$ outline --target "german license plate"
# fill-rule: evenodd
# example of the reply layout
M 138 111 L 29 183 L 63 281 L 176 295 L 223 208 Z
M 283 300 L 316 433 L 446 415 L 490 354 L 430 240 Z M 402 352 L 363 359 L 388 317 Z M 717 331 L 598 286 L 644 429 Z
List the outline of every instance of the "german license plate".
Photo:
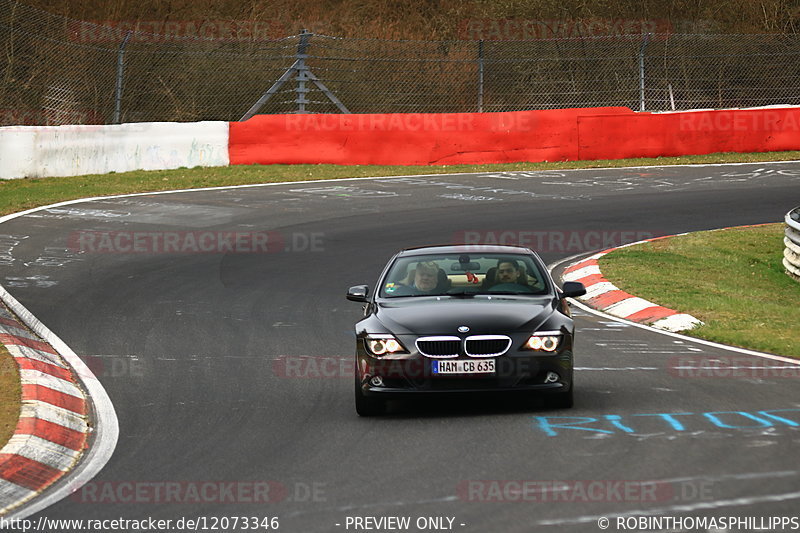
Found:
M 495 374 L 495 359 L 485 359 L 483 360 L 436 360 L 432 361 L 432 374 Z

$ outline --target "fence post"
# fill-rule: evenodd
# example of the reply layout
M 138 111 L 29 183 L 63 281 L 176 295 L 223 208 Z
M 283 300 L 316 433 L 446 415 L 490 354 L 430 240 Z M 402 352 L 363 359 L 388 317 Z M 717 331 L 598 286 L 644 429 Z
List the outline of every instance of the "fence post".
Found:
M 116 78 L 115 83 L 114 110 L 112 121 L 113 124 L 119 124 L 121 117 L 121 103 L 123 91 L 124 71 L 124 58 L 126 46 L 132 35 L 132 31 L 127 31 L 125 36 L 118 49 Z
M 297 84 L 295 91 L 297 95 L 295 102 L 298 105 L 296 113 L 307 113 L 305 106 L 308 102 L 305 95 L 309 92 L 306 86 L 306 81 L 310 81 L 308 74 L 308 68 L 305 63 L 307 56 L 307 49 L 309 45 L 309 40 L 312 34 L 305 29 L 301 29 L 298 47 L 296 56 Z
M 639 81 L 640 103 L 640 107 L 639 111 L 645 111 L 645 68 L 644 64 L 645 52 L 651 33 L 646 33 L 643 38 L 639 53 Z
M 478 42 L 478 70 L 479 74 L 478 83 L 478 111 L 479 113 L 483 112 L 484 86 L 484 42 L 482 38 Z
M 289 80 L 296 75 L 297 86 L 294 91 L 297 95 L 295 102 L 298 107 L 295 113 L 307 113 L 305 105 L 310 102 L 306 99 L 306 95 L 309 91 L 306 86 L 307 81 L 313 83 L 342 113 L 349 114 L 350 112 L 342 103 L 325 85 L 322 81 L 313 74 L 305 62 L 310 39 L 314 35 L 303 28 L 299 36 L 299 42 L 294 63 L 259 99 L 239 120 L 244 121 L 254 116 L 263 105 Z

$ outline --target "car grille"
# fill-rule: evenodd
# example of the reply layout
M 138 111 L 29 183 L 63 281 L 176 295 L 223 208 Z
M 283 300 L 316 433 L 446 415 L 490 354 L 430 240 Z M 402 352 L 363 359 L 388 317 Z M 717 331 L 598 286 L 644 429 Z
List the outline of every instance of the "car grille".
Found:
M 461 339 L 457 337 L 444 337 L 424 337 L 417 339 L 416 344 L 417 349 L 422 355 L 434 358 L 439 358 L 458 357 L 461 346 Z
M 507 351 L 510 346 L 512 341 L 509 337 L 501 335 L 481 335 L 468 337 L 465 341 L 465 352 L 470 356 L 494 356 L 501 355 Z
M 458 357 L 462 350 L 469 356 L 476 357 L 488 357 L 501 355 L 508 350 L 512 342 L 508 336 L 502 335 L 475 335 L 462 340 L 461 338 L 452 336 L 424 337 L 417 339 L 416 344 L 417 349 L 422 355 L 433 358 L 451 358 Z

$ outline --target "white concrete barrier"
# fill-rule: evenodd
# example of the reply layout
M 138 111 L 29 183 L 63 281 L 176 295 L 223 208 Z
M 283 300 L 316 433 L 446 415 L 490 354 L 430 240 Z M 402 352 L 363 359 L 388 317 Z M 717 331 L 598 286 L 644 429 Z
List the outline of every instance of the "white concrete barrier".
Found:
M 29 177 L 68 176 L 139 170 L 157 170 L 201 166 L 225 166 L 229 165 L 228 148 L 228 122 L 207 121 L 192 123 L 136 123 L 116 125 L 26 126 L 0 127 L 0 178 L 7 179 Z
M 6 179 L 11 178 L 25 177 L 31 168 L 33 168 L 33 162 L 35 134 L 35 128 L 19 127 L 2 127 L 0 130 L 0 178 Z

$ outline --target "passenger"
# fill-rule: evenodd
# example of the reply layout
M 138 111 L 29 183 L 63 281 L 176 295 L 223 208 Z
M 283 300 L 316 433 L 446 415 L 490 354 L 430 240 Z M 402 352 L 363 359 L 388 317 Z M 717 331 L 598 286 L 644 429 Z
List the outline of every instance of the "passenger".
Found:
M 428 262 L 421 262 L 417 264 L 413 283 L 410 287 L 424 293 L 431 292 L 438 286 L 439 268 L 437 263 L 433 261 Z

